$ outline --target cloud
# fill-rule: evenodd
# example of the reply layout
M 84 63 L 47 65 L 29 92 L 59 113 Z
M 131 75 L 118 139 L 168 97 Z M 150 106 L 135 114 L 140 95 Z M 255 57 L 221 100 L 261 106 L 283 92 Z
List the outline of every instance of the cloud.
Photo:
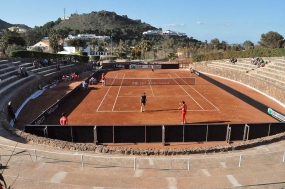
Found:
M 176 26 L 180 27 L 184 27 L 186 25 L 183 23 L 179 24 L 165 24 L 162 26 L 167 27 L 178 27 Z
M 205 23 L 198 21 L 197 20 L 197 25 L 204 25 Z

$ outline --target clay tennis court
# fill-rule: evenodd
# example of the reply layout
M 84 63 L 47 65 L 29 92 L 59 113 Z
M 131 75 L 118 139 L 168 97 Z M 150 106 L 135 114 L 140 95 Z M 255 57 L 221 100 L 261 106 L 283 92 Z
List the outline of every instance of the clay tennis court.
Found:
M 153 73 L 149 70 L 123 70 L 105 71 L 106 75 L 106 86 L 102 86 L 100 82 L 96 85 L 91 85 L 89 90 L 82 89 L 78 92 L 52 115 L 45 122 L 45 124 L 58 124 L 62 111 L 67 114 L 69 121 L 69 125 L 137 125 L 172 124 L 181 124 L 181 112 L 178 108 L 181 101 L 184 100 L 188 106 L 187 116 L 187 123 L 238 123 L 261 122 L 277 122 L 275 119 L 253 107 L 232 95 L 212 84 L 194 74 L 191 76 L 188 70 L 167 69 L 165 70 L 157 70 Z M 127 82 L 130 78 L 156 79 L 163 78 L 173 82 L 171 85 L 156 84 L 132 85 Z M 140 97 L 144 91 L 147 96 L 146 112 L 140 112 Z M 254 91 L 257 98 L 266 97 Z M 195 78 L 195 84 L 191 83 L 193 79 L 186 79 L 191 77 Z M 244 86 L 241 85 L 234 88 L 241 87 L 240 90 L 244 90 Z M 109 84 L 113 82 L 117 84 L 116 86 Z M 273 104 L 271 100 L 271 106 L 279 106 Z M 247 88 L 247 92 L 252 90 Z

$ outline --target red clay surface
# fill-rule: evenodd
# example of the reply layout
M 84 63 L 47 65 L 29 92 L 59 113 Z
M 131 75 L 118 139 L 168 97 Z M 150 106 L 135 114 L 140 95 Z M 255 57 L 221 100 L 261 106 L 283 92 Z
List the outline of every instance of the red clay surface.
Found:
M 265 114 L 230 94 L 193 74 L 196 79 L 196 85 L 154 85 L 132 86 L 101 86 L 101 84 L 90 86 L 90 90 L 81 90 L 66 103 L 55 112 L 44 124 L 58 124 L 62 112 L 66 112 L 69 120 L 69 125 L 121 125 L 144 124 L 181 124 L 181 115 L 180 110 L 177 110 L 179 104 L 183 99 L 188 106 L 187 119 L 187 123 L 232 123 L 265 122 L 276 122 L 276 120 L 269 115 Z M 125 79 L 130 78 L 177 78 L 190 77 L 189 71 L 183 70 L 155 70 L 154 74 L 149 70 L 118 70 L 114 71 L 110 71 L 106 74 L 107 82 L 109 78 Z M 228 84 L 241 91 L 245 88 L 249 94 L 265 102 L 266 97 L 250 89 L 232 82 L 224 80 Z M 146 112 L 140 112 L 140 97 L 143 91 L 147 96 Z M 269 103 L 273 108 L 273 101 Z

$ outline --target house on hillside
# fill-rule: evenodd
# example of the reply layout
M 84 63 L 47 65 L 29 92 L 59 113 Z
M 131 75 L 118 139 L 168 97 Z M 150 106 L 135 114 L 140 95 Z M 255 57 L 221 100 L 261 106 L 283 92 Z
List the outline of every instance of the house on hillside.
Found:
M 33 48 L 38 47 L 39 47 L 44 51 L 42 52 L 46 52 L 51 53 L 52 51 L 51 47 L 50 46 L 49 40 L 43 39 L 43 40 L 39 42 L 32 46 L 28 46 L 27 49 L 28 50 L 33 50 Z
M 11 26 L 13 27 L 9 27 L 8 30 L 11 31 L 19 33 L 24 33 L 28 31 L 26 30 L 28 29 L 17 26 Z

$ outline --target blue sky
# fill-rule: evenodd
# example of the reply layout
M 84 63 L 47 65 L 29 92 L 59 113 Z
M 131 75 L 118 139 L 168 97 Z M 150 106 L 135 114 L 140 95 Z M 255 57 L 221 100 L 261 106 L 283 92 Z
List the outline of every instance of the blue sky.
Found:
M 260 40 L 261 34 L 271 31 L 279 32 L 284 38 L 285 34 L 285 0 L 143 0 L 139 1 L 135 0 L 58 0 L 48 0 L 44 1 L 36 0 L 1 0 L 1 4 L 0 19 L 12 24 L 25 24 L 31 27 L 37 26 L 41 26 L 50 21 L 55 21 L 64 15 L 64 8 L 67 17 L 76 12 L 79 14 L 104 10 L 114 12 L 120 15 L 126 15 L 132 19 L 138 19 L 155 27 L 165 30 L 171 30 L 185 33 L 190 37 L 203 41 L 208 40 L 208 42 L 215 38 L 226 41 L 230 44 L 235 43 L 242 43 L 246 40 L 249 40 L 256 44 Z

